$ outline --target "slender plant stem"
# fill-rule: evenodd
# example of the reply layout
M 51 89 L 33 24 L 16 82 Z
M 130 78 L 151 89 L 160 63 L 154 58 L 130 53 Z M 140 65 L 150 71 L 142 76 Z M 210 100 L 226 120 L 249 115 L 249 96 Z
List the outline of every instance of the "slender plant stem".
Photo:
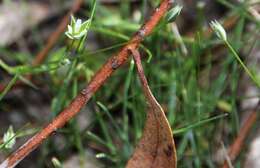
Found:
M 226 40 L 225 43 L 226 45 L 234 56 L 244 69 L 246 72 L 254 82 L 257 86 L 258 87 L 260 87 L 260 84 L 256 78 L 252 73 L 243 62 L 239 56 L 229 42 Z
M 6 64 L 1 58 L 0 60 L 0 67 L 1 67 L 10 74 L 12 74 L 12 72 L 13 72 L 11 67 Z
M 0 95 L 0 102 L 3 98 L 15 83 L 17 80 L 19 76 L 20 75 L 16 74 L 15 75 L 9 83 L 5 88 L 1 94 Z
M 97 2 L 95 1 L 97 0 L 93 0 L 92 5 L 92 9 L 90 17 L 90 21 L 89 26 L 90 27 L 92 23 L 96 9 Z M 86 39 L 88 33 L 86 33 L 83 38 L 82 41 L 83 39 L 83 43 L 80 43 L 79 48 L 79 53 L 83 53 L 85 49 L 84 47 L 84 43 Z

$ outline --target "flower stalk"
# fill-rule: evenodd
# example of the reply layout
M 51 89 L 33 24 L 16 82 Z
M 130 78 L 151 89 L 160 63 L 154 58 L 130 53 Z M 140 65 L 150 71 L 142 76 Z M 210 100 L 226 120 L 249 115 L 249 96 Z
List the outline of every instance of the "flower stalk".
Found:
M 229 42 L 227 36 L 227 34 L 225 30 L 219 22 L 215 20 L 210 23 L 210 25 L 212 29 L 220 40 L 222 40 L 227 47 L 245 71 L 249 76 L 254 83 L 255 83 L 258 88 L 260 88 L 260 83 L 257 79 L 255 75 L 251 72 L 243 62 L 235 50 Z

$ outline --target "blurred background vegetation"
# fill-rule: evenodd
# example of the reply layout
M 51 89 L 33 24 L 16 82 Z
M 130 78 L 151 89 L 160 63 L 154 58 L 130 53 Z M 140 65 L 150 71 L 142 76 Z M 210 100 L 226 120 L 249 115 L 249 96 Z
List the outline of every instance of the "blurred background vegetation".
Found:
M 251 0 L 244 1 L 234 0 L 217 0 L 183 1 L 179 0 L 175 3 L 183 6 L 183 10 L 174 23 L 165 24 L 163 20 L 150 37 L 145 39 L 140 50 L 142 54 L 144 69 L 153 93 L 164 109 L 173 131 L 177 149 L 178 167 L 211 168 L 220 166 L 225 159 L 225 150 L 240 133 L 240 128 L 246 118 L 257 106 L 260 94 L 259 89 L 251 80 L 226 46 L 214 35 L 209 27 L 209 22 L 216 19 L 225 27 L 229 41 L 246 65 L 255 75 L 259 82 L 260 76 L 260 45 L 259 36 L 260 2 Z M 15 70 L 24 76 L 34 74 L 31 81 L 22 78 L 24 85 L 14 87 L 7 92 L 1 91 L 0 112 L 0 131 L 2 136 L 11 124 L 17 136 L 17 141 L 12 149 L 0 149 L 0 160 L 4 159 L 11 151 L 22 144 L 25 140 L 53 118 L 71 101 L 109 57 L 117 52 L 148 18 L 160 1 L 136 0 L 97 0 L 97 7 L 87 39 L 85 49 L 82 54 L 70 54 L 70 57 L 79 57 L 79 62 L 73 68 L 73 76 L 68 75 L 70 64 L 59 64 L 71 42 L 63 33 L 41 66 L 31 67 L 37 53 L 45 46 L 48 35 L 56 29 L 62 18 L 75 2 L 62 0 L 20 1 L 9 1 L 0 2 L 0 59 L 7 65 L 14 68 L 20 65 L 24 66 Z M 116 72 L 96 94 L 75 119 L 71 120 L 64 128 L 60 129 L 16 167 L 59 167 L 58 161 L 65 167 L 124 167 L 141 135 L 144 127 L 146 104 L 134 65 L 130 60 Z M 252 167 L 260 164 L 250 154 L 255 152 L 256 147 L 250 148 L 257 139 L 259 130 L 256 123 L 247 137 L 245 144 L 239 156 L 234 163 L 234 167 Z M 0 81 L 2 85 L 12 85 L 14 81 L 21 78 L 2 67 L 0 71 Z M 85 20 L 89 18 L 92 7 L 90 1 L 85 1 L 80 9 L 74 16 Z M 76 49 L 77 42 L 71 47 Z

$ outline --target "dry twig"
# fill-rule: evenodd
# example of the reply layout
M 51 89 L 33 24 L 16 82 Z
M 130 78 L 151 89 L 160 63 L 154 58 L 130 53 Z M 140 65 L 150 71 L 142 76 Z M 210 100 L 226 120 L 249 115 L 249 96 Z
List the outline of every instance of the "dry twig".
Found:
M 228 156 L 232 162 L 233 161 L 234 161 L 239 154 L 243 147 L 244 143 L 244 142 L 250 131 L 252 127 L 256 121 L 257 117 L 257 111 L 259 108 L 260 103 L 258 103 L 258 105 L 255 110 L 252 111 L 249 115 L 243 126 L 241 128 L 237 137 L 234 141 L 232 145 L 230 147 L 228 151 Z M 221 167 L 224 168 L 228 168 L 228 163 L 229 162 L 225 161 L 223 166 Z

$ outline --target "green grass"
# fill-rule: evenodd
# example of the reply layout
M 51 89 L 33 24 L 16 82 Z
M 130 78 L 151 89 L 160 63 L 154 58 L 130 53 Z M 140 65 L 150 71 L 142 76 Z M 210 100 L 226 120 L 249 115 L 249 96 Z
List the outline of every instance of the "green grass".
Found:
M 184 54 L 178 40 L 174 35 L 169 24 L 162 22 L 154 32 L 142 43 L 141 52 L 144 57 L 143 66 L 153 93 L 164 108 L 173 131 L 177 147 L 178 167 L 192 167 L 196 168 L 205 167 L 213 168 L 217 166 L 212 157 L 221 146 L 216 136 L 223 133 L 222 140 L 230 145 L 240 129 L 240 110 L 237 104 L 248 97 L 238 97 L 238 90 L 242 75 L 249 75 L 259 85 L 260 74 L 249 72 L 257 69 L 257 65 L 249 66 L 246 61 L 250 51 L 240 55 L 246 47 L 252 45 L 259 47 L 259 43 L 251 39 L 256 37 L 245 30 L 246 24 L 252 24 L 259 29 L 259 23 L 248 12 L 248 3 L 234 5 L 224 0 L 218 0 L 219 4 L 227 7 L 228 12 L 222 18 L 230 13 L 241 14 L 240 18 L 233 29 L 228 32 L 228 47 L 224 46 L 224 54 L 219 54 L 211 49 L 220 43 L 216 36 L 204 37 L 202 32 L 206 18 L 204 9 L 200 9 L 193 32 L 196 36 L 194 40 L 182 34 L 183 42 L 188 51 L 188 55 Z M 126 65 L 119 69 L 96 94 L 86 108 L 93 114 L 93 118 L 86 118 L 92 123 L 81 131 L 75 118 L 64 127 L 56 132 L 66 138 L 62 149 L 55 147 L 54 138 L 50 138 L 42 145 L 37 167 L 43 167 L 50 165 L 53 155 L 62 162 L 70 157 L 72 153 L 79 154 L 82 167 L 84 167 L 84 153 L 85 149 L 91 149 L 103 163 L 115 168 L 124 167 L 142 133 L 145 120 L 146 104 L 133 62 L 129 59 Z M 86 41 L 87 47 L 83 49 L 81 47 L 83 43 L 69 42 L 64 35 L 43 64 L 36 67 L 31 66 L 32 57 L 21 57 L 24 53 L 15 53 L 7 48 L 0 48 L 9 55 L 14 55 L 11 60 L 20 64 L 16 66 L 10 66 L 5 62 L 0 62 L 4 71 L 13 77 L 4 92 L 0 94 L 1 106 L 8 103 L 5 98 L 14 82 L 19 78 L 31 74 L 42 79 L 43 84 L 50 88 L 51 102 L 49 102 L 51 111 L 50 120 L 58 114 L 86 84 L 103 63 L 121 47 L 141 25 L 144 19 L 143 12 L 147 10 L 148 4 L 154 7 L 159 3 L 144 0 L 138 8 L 141 13 L 141 20 L 134 22 L 131 18 L 132 12 L 128 5 L 129 1 L 124 0 L 128 3 L 122 3 L 113 10 L 97 2 L 96 14 L 91 13 L 91 3 L 88 4 L 88 9 L 82 9 L 80 13 L 82 18 L 94 17 L 89 33 L 94 33 L 100 48 L 94 50 L 90 48 L 91 40 L 87 37 Z M 83 52 L 76 52 L 76 56 L 72 56 L 68 51 L 77 50 L 79 45 Z M 233 167 L 239 167 L 243 159 L 239 159 Z M 228 135 L 224 133 L 224 125 L 229 128 Z M 177 24 L 183 19 L 182 15 L 177 18 Z M 6 114 L 10 112 L 0 107 Z M 63 61 L 69 59 L 70 65 Z M 93 144 L 99 147 L 93 149 Z M 33 30 L 34 35 L 38 30 Z M 85 80 L 79 80 L 81 76 Z M 256 86 L 252 81 L 252 85 Z

